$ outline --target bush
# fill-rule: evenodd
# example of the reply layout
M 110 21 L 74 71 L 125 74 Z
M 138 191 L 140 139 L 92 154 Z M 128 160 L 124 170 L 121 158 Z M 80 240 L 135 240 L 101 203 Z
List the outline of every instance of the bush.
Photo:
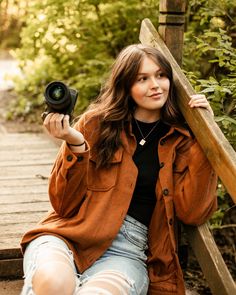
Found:
M 188 29 L 185 35 L 184 58 L 184 68 L 187 75 L 197 92 L 205 93 L 209 99 L 215 114 L 216 121 L 232 145 L 236 147 L 235 137 L 236 135 L 236 51 L 235 47 L 236 41 L 234 30 L 236 29 L 234 18 L 236 10 L 236 2 L 234 5 L 232 1 L 224 0 L 217 1 L 217 6 L 215 1 L 195 0 L 189 1 L 188 25 Z

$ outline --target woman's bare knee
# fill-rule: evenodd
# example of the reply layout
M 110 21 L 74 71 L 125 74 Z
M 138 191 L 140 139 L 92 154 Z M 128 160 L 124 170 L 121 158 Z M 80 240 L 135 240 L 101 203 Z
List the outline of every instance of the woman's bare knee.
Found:
M 61 295 L 72 295 L 75 289 L 75 276 L 74 271 L 71 266 L 60 261 L 50 261 L 40 265 L 35 272 L 33 277 L 32 282 L 33 289 L 36 295 L 56 295 L 54 294 Z
M 74 291 L 75 287 L 76 277 L 73 266 L 73 261 L 70 256 L 67 250 L 56 245 L 50 245 L 49 248 L 47 243 L 40 246 L 37 256 L 35 272 L 32 278 L 32 288 L 36 295 L 56 295 L 72 295 Z

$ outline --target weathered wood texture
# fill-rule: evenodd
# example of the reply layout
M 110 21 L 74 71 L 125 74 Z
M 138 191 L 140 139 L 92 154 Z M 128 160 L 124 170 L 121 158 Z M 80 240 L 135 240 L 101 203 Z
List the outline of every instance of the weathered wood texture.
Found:
M 190 226 L 186 226 L 185 229 L 187 231 L 188 237 L 191 241 L 191 245 L 197 258 L 201 265 L 201 267 L 204 271 L 204 274 L 213 294 L 220 295 L 227 295 L 236 294 L 236 286 L 227 268 L 215 242 L 209 229 L 206 224 L 198 227 L 197 231 L 194 227 Z
M 0 228 L 1 235 L 0 244 L 0 277 L 16 277 L 22 275 L 22 256 L 20 252 L 20 241 L 23 233 L 33 227 L 45 214 L 51 208 L 48 197 L 48 178 L 59 147 L 54 143 L 44 134 L 23 134 L 0 134 Z
M 181 65 L 182 61 L 182 54 L 184 30 L 186 4 L 186 0 L 161 0 L 159 6 L 159 23 L 158 30 L 163 40 L 179 65 Z
M 141 42 L 155 47 L 163 53 L 171 63 L 173 69 L 175 82 L 179 95 L 178 103 L 185 118 L 192 130 L 205 153 L 212 165 L 212 166 L 221 179 L 231 197 L 236 204 L 236 154 L 235 152 L 214 120 L 207 110 L 198 108 L 190 109 L 188 103 L 190 99 L 190 95 L 195 94 L 194 90 L 184 74 L 171 54 L 168 48 L 152 24 L 149 19 L 144 19 L 142 23 L 140 34 L 140 38 Z
M 236 189 L 235 185 L 236 175 L 236 156 L 234 151 L 213 119 L 206 110 L 197 109 L 191 110 L 188 106 L 188 102 L 194 91 L 164 42 L 151 23 L 147 18 L 142 23 L 140 34 L 140 42 L 153 46 L 160 50 L 167 58 L 171 63 L 173 69 L 175 82 L 179 93 L 179 104 L 182 112 L 211 163 L 213 167 L 221 178 L 233 199 L 236 203 Z M 212 291 L 214 295 L 227 295 L 236 294 L 236 286 L 224 262 L 211 234 L 206 224 L 199 227 L 186 227 L 187 234 L 191 245 Z
M 23 280 L 16 280 L 12 281 L 4 280 L 5 281 L 0 281 L 0 290 L 1 290 L 0 294 L 3 295 L 19 295 L 21 291 L 23 284 Z

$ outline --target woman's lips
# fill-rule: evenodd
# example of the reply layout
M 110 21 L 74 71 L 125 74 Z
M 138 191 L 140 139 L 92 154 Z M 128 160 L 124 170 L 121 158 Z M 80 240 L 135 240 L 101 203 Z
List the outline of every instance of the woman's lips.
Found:
M 163 94 L 161 93 L 154 93 L 152 94 L 148 97 L 155 98 L 161 98 L 159 97 Z

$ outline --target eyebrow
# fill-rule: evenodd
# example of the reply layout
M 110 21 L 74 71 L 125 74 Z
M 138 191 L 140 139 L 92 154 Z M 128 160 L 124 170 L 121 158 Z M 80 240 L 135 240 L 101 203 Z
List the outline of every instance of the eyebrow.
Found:
M 139 73 L 136 75 L 148 75 L 150 73 Z M 159 69 L 154 73 L 163 72 L 163 70 L 161 69 Z

